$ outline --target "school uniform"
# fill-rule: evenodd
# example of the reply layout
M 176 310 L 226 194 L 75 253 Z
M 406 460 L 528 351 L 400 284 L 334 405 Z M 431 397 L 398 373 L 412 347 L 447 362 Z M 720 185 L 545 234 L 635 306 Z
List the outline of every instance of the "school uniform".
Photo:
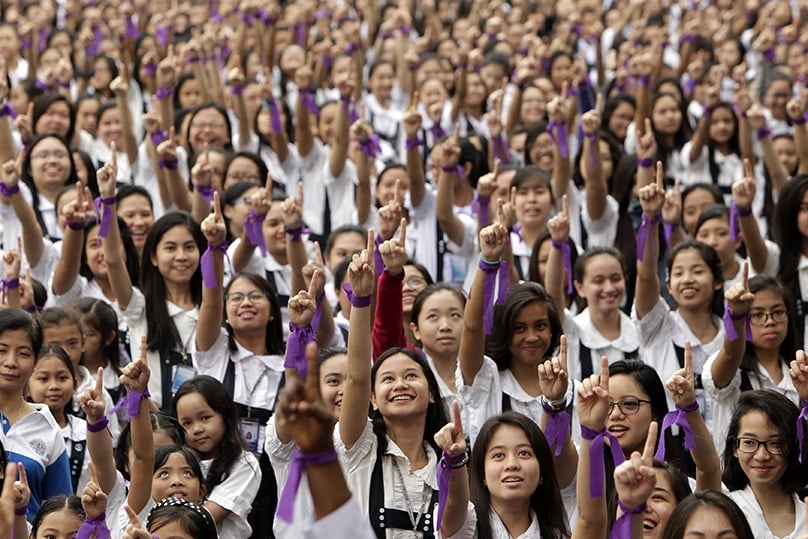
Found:
M 64 442 L 69 457 L 71 480 L 73 488 L 73 493 L 80 496 L 84 488 L 89 481 L 89 472 L 88 465 L 90 458 L 86 448 L 87 442 L 87 425 L 86 420 L 65 413 L 67 420 L 67 425 L 61 429 Z
M 805 509 L 804 503 L 796 493 L 792 495 L 795 511 L 795 526 L 793 530 L 783 537 L 779 537 L 773 534 L 769 527 L 759 503 L 754 493 L 748 484 L 744 489 L 730 492 L 729 496 L 738 506 L 746 517 L 752 531 L 752 535 L 757 539 L 797 539 L 802 537 L 807 528 L 806 524 Z
M 374 94 L 365 95 L 364 101 L 366 108 L 365 120 L 370 124 L 374 132 L 378 136 L 381 149 L 381 158 L 384 160 L 400 162 L 403 160 L 399 151 L 404 133 L 402 122 L 403 116 L 403 111 L 392 104 L 387 108 L 383 107 Z
M 353 495 L 347 502 L 331 513 L 320 519 L 312 522 L 314 513 L 313 511 L 307 514 L 302 533 L 305 539 L 331 539 L 337 537 L 351 537 L 355 539 L 375 539 L 371 526 L 363 521 L 362 509 Z
M 247 519 L 258 491 L 262 476 L 258 461 L 250 451 L 242 451 L 239 458 L 228 472 L 226 478 L 212 489 L 207 496 L 207 500 L 216 504 L 229 511 L 229 515 L 217 524 L 218 536 L 232 539 L 247 539 L 252 534 L 252 529 Z M 207 459 L 201 462 L 203 474 L 207 475 L 213 460 Z
M 620 335 L 614 340 L 608 340 L 597 330 L 591 318 L 591 311 L 587 308 L 579 314 L 573 318 L 565 317 L 563 329 L 567 339 L 567 359 L 568 373 L 571 379 L 578 380 L 586 379 L 592 374 L 600 374 L 601 356 L 607 356 L 610 365 L 617 361 L 639 357 L 640 340 L 635 321 L 619 310 L 620 322 Z
M 619 204 L 611 195 L 607 195 L 603 213 L 598 219 L 593 219 L 589 214 L 586 202 L 586 189 L 579 189 L 571 181 L 567 191 L 570 216 L 579 216 L 570 219 L 570 235 L 581 251 L 591 247 L 606 247 L 613 246 L 616 238 L 619 215 Z M 560 210 L 562 202 L 559 196 L 555 209 Z
M 797 289 L 793 291 L 793 295 L 796 305 L 795 319 L 797 326 L 797 337 L 798 341 L 797 348 L 803 348 L 808 341 L 808 324 L 805 323 L 805 317 L 808 306 L 808 257 L 801 255 L 798 265 L 798 272 Z
M 713 421 L 711 431 L 716 448 L 721 453 L 727 441 L 727 434 L 732 416 L 739 397 L 743 391 L 765 389 L 775 391 L 782 394 L 791 400 L 796 406 L 800 407 L 800 398 L 792 382 L 789 372 L 789 365 L 785 360 L 779 361 L 783 377 L 779 383 L 775 383 L 767 372 L 749 351 L 727 387 L 717 388 L 711 371 L 719 351 L 709 357 L 704 366 L 701 378 L 705 391 L 711 402 Z
M 1 412 L 0 415 L 0 438 L 8 457 L 9 462 L 22 463 L 25 468 L 31 493 L 26 520 L 32 521 L 44 501 L 54 496 L 73 493 L 70 475 L 68 458 L 61 430 L 45 404 L 31 403 L 35 411 L 22 417 L 12 426 Z
M 273 183 L 284 186 L 287 191 L 290 183 L 299 181 L 300 175 L 300 162 L 296 147 L 292 144 L 287 144 L 287 159 L 282 163 L 277 155 L 271 147 L 266 144 L 261 143 L 257 134 L 252 130 L 247 145 L 238 147 L 238 151 L 244 151 L 256 154 L 262 159 L 266 166 Z M 260 179 L 262 183 L 266 179 Z M 293 194 L 297 194 L 294 190 Z

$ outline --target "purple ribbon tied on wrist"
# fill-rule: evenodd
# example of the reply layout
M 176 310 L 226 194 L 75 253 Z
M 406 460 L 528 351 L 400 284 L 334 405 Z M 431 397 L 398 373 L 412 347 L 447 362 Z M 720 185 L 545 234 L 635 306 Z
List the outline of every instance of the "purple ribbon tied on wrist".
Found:
M 643 514 L 647 509 L 647 504 L 645 503 L 633 509 L 629 509 L 618 499 L 618 504 L 622 512 L 615 522 L 610 533 L 610 539 L 623 539 L 631 536 L 632 520 L 633 515 L 638 514 Z
M 103 40 L 103 31 L 100 25 L 96 24 L 97 25 L 93 25 L 92 30 L 93 34 L 91 43 L 87 46 L 86 52 L 88 56 L 94 56 L 98 53 L 101 43 Z
M 266 216 L 265 214 L 261 215 L 256 214 L 254 209 L 251 209 L 248 214 L 245 220 L 244 225 L 245 232 L 250 243 L 260 249 L 263 257 L 266 257 L 267 251 L 265 240 L 262 229 L 263 222 L 265 221 Z
M 125 36 L 134 40 L 139 36 L 139 31 L 137 26 L 134 21 L 132 16 L 126 17 Z
M 5 197 L 9 197 L 15 194 L 20 192 L 20 189 L 18 185 L 9 186 L 2 181 L 0 181 L 0 195 Z
M 216 246 L 209 243 L 207 248 L 200 260 L 200 267 L 202 275 L 203 284 L 205 288 L 217 288 L 219 285 L 215 269 L 213 263 L 213 252 L 216 251 L 220 252 L 226 255 L 228 245 L 226 241 L 224 241 Z
M 637 232 L 637 258 L 640 262 L 644 260 L 646 244 L 650 241 L 652 249 L 655 249 L 654 239 L 652 236 L 648 237 L 653 225 L 659 223 L 660 219 L 659 214 L 653 218 L 649 218 L 643 211 L 641 224 Z
M 557 145 L 560 157 L 564 159 L 569 159 L 568 132 L 565 124 L 553 121 L 550 121 L 546 127 L 546 131 L 550 136 L 554 143 Z
M 739 222 L 740 217 L 749 217 L 752 213 L 752 209 L 747 209 L 739 208 L 734 201 L 730 205 L 730 211 L 729 232 L 731 240 L 735 242 L 738 238 Z
M 597 431 L 581 425 L 581 432 L 582 438 L 590 441 L 590 494 L 592 498 L 598 498 L 603 496 L 604 488 L 604 475 L 605 471 L 604 454 L 604 445 L 605 439 L 609 439 L 610 443 L 609 445 L 612 455 L 614 461 L 615 467 L 625 461 L 625 457 L 618 441 L 614 436 L 605 429 Z
M 212 202 L 214 198 L 214 195 L 216 191 L 213 187 L 206 187 L 196 183 L 194 185 L 194 191 L 200 195 L 202 199 L 208 202 Z
M 100 196 L 94 199 L 94 206 L 99 224 L 99 228 L 98 237 L 107 239 L 113 218 L 115 214 L 112 207 L 115 203 L 115 197 L 100 197 Z
M 169 24 L 161 24 L 156 28 L 155 32 L 155 36 L 158 41 L 162 47 L 166 47 L 168 43 L 169 39 Z
M 552 247 L 561 250 L 562 262 L 567 275 L 567 294 L 571 295 L 574 290 L 573 280 L 574 276 L 571 253 L 571 248 L 568 242 L 559 243 L 554 240 L 551 240 Z
M 351 285 L 347 282 L 342 284 L 342 289 L 346 294 L 350 302 L 353 307 L 361 308 L 370 306 L 372 295 L 364 296 L 356 296 L 353 292 Z
M 277 507 L 276 516 L 282 520 L 289 523 L 292 522 L 294 511 L 294 503 L 296 496 L 303 474 L 305 467 L 311 465 L 321 465 L 333 462 L 338 459 L 338 453 L 333 449 L 321 453 L 307 454 L 303 453 L 298 449 L 293 454 L 286 483 L 281 493 Z
M 490 198 L 480 197 L 478 193 L 475 197 L 472 203 L 472 212 L 478 216 L 478 220 L 482 226 L 487 226 L 489 223 L 490 211 L 489 213 L 490 203 Z
M 76 535 L 76 539 L 89 539 L 94 536 L 95 539 L 110 539 L 110 532 L 104 522 L 106 517 L 105 513 L 104 513 L 93 519 L 85 518 Z
M 289 323 L 290 330 L 284 363 L 284 368 L 296 369 L 300 377 L 306 377 L 307 367 L 305 353 L 305 349 L 307 344 L 315 341 L 316 337 L 311 324 L 301 328 L 292 322 Z
M 804 431 L 804 423 L 807 418 L 808 420 L 808 404 L 801 400 L 802 406 L 801 412 L 798 418 L 796 427 L 797 439 L 799 447 L 799 462 L 802 463 L 803 461 L 803 453 Z
M 666 430 L 674 425 L 680 426 L 684 434 L 684 447 L 689 451 L 696 449 L 696 440 L 695 435 L 687 420 L 686 414 L 695 411 L 699 409 L 698 401 L 695 401 L 689 405 L 681 408 L 677 405 L 675 409 L 667 413 L 664 418 L 659 433 L 659 438 L 658 447 L 654 458 L 661 461 L 665 460 L 665 439 L 664 434 Z
M 570 425 L 570 417 L 566 410 L 557 411 L 542 407 L 547 416 L 548 421 L 544 431 L 545 436 L 556 458 L 561 455 L 567 437 L 569 433 Z
M 5 117 L 7 116 L 14 120 L 17 116 L 17 112 L 10 103 L 7 101 L 0 106 L 0 117 Z
M 374 133 L 369 135 L 367 139 L 359 142 L 359 146 L 362 152 L 371 159 L 375 159 L 378 154 L 382 151 L 380 144 L 380 140 L 379 135 Z
M 751 331 L 750 320 L 747 312 L 739 315 L 733 315 L 730 310 L 729 306 L 727 306 L 722 318 L 725 331 L 728 339 L 732 342 L 738 339 L 738 335 L 733 322 L 738 320 L 745 319 L 746 333 L 746 340 L 751 342 Z
M 465 452 L 453 457 L 444 452 L 438 464 L 437 469 L 438 492 L 439 496 L 437 519 L 435 529 L 439 530 L 441 525 L 449 492 L 449 485 L 453 468 L 452 466 L 461 464 L 466 456 Z
M 319 118 L 320 114 L 320 110 L 316 102 L 314 95 L 311 91 L 305 91 L 301 90 L 299 94 L 299 98 L 305 107 L 314 115 Z
M 279 134 L 283 132 L 280 113 L 278 106 L 274 98 L 267 101 L 266 104 L 269 111 L 270 119 L 270 126 L 272 130 L 275 134 Z
M 478 266 L 479 270 L 485 272 L 485 276 L 483 284 L 484 289 L 483 298 L 484 311 L 483 316 L 484 329 L 486 335 L 490 334 L 493 326 L 494 308 L 495 303 L 494 298 L 495 289 L 497 293 L 496 303 L 503 303 L 510 290 L 509 268 L 507 262 L 503 261 L 499 261 L 495 263 L 488 262 L 481 259 Z
M 2 303 L 5 304 L 6 302 L 8 290 L 15 288 L 19 288 L 20 283 L 18 278 L 10 279 L 0 279 L 0 285 L 2 290 L 1 294 L 2 298 Z
M 436 122 L 429 128 L 430 134 L 431 132 L 434 141 L 438 141 L 443 139 L 446 137 L 446 133 L 440 124 Z
M 136 390 L 130 389 L 127 395 L 123 398 L 110 410 L 109 415 L 112 415 L 125 406 L 126 414 L 131 418 L 138 417 L 140 412 L 140 403 L 151 396 L 148 390 L 141 392 Z

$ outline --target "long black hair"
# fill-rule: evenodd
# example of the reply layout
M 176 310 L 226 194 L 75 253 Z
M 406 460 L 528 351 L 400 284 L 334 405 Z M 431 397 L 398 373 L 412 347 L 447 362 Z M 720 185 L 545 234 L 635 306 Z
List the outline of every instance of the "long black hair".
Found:
M 266 278 L 260 275 L 249 272 L 242 272 L 235 275 L 228 284 L 224 292 L 226 296 L 233 283 L 239 278 L 244 278 L 250 282 L 265 294 L 270 304 L 270 320 L 266 325 L 265 343 L 267 354 L 278 355 L 284 353 L 283 325 L 280 304 L 277 294 L 274 288 Z M 232 328 L 227 322 L 225 312 L 225 325 L 228 331 L 229 347 L 231 351 L 236 351 L 237 347 Z
M 118 227 L 121 243 L 123 247 L 126 259 L 124 263 L 133 286 L 138 286 L 140 282 L 140 262 L 138 253 L 134 244 L 128 227 L 122 218 L 115 216 L 116 222 Z M 89 281 L 93 279 L 94 276 L 87 262 L 87 253 L 86 248 L 88 235 L 98 224 L 96 217 L 93 216 L 88 219 L 83 230 L 83 239 L 79 274 L 84 277 Z
M 774 237 L 781 247 L 779 270 L 779 277 L 786 289 L 792 291 L 793 299 L 799 298 L 798 289 L 799 285 L 798 276 L 798 269 L 800 260 L 804 252 L 808 252 L 808 240 L 800 231 L 797 223 L 805 194 L 808 189 L 808 174 L 799 174 L 786 183 L 781 190 L 774 214 Z M 793 308 L 790 312 L 796 312 Z M 801 340 L 802 336 L 797 337 Z

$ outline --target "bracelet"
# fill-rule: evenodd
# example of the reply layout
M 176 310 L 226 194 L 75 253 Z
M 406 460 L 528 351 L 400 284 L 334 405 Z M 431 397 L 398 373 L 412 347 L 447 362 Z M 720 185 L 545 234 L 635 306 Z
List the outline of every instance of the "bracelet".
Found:
M 358 296 L 354 295 L 351 285 L 346 282 L 342 284 L 342 289 L 346 294 L 353 308 L 360 308 L 369 307 L 372 299 L 371 295 L 363 296 Z
M 746 332 L 747 341 L 751 339 L 751 329 L 748 311 L 741 314 L 732 314 L 729 305 L 727 305 L 722 319 L 723 324 L 727 339 L 731 342 L 736 340 L 738 338 L 738 334 L 733 323 L 741 320 L 745 320 Z
M 100 432 L 107 428 L 109 421 L 107 416 L 103 416 L 96 422 L 92 423 L 88 421 L 87 424 L 87 431 L 95 433 Z
M 450 456 L 444 451 L 440 460 L 440 465 L 442 468 L 457 469 L 467 466 L 469 461 L 469 453 L 465 451 L 458 455 L 454 456 Z
M 637 163 L 639 168 L 653 168 L 654 164 L 654 163 L 653 159 L 649 158 L 641 158 L 643 159 L 639 159 Z
M 501 260 L 492 261 L 485 258 L 480 253 L 480 258 L 478 266 L 481 270 L 488 272 L 495 271 L 500 267 Z
M 232 85 L 229 90 L 230 94 L 231 95 L 235 96 L 239 96 L 243 95 L 243 86 L 237 85 Z
M 17 116 L 16 110 L 13 107 L 7 100 L 0 108 L 0 117 L 9 117 L 15 119 Z
M 161 169 L 173 170 L 174 171 L 178 169 L 178 160 L 175 156 L 174 158 L 160 158 L 158 161 L 158 167 Z
M 566 407 L 567 403 L 566 398 L 558 401 L 551 401 L 547 399 L 543 394 L 540 398 L 540 403 L 544 411 L 550 414 L 557 413 L 563 411 Z
M 745 208 L 738 206 L 736 206 L 738 215 L 741 217 L 748 217 L 752 215 L 753 215 L 753 211 L 751 207 Z
M 803 116 L 800 117 L 796 119 L 792 119 L 790 120 L 792 125 L 804 125 L 807 121 L 808 123 L 808 113 L 804 113 Z
M 303 226 L 300 226 L 296 228 L 285 227 L 284 230 L 289 236 L 289 241 L 298 242 L 302 240 L 302 235 L 304 234 L 305 230 Z
M 18 184 L 9 187 L 4 182 L 0 181 L 0 195 L 5 197 L 9 197 L 15 194 L 21 192 Z

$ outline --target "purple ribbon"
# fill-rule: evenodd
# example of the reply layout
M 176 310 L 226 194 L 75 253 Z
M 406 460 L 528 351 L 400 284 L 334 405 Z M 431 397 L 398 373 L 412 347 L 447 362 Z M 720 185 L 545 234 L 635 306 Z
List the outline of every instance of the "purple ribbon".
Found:
M 218 251 L 224 253 L 226 256 L 227 246 L 227 242 L 225 241 L 215 246 L 209 243 L 207 248 L 200 260 L 200 267 L 202 275 L 203 284 L 205 288 L 215 288 L 219 286 L 216 273 L 213 264 L 213 252 Z
M 194 191 L 198 193 L 204 201 L 210 202 L 213 201 L 216 190 L 212 187 L 206 187 L 201 185 L 197 183 L 194 183 Z
M 166 47 L 169 41 L 169 25 L 164 23 L 157 26 L 155 30 L 155 36 L 158 41 L 162 47 Z
M 116 201 L 115 197 L 110 197 L 102 198 L 100 196 L 94 199 L 94 207 L 99 223 L 99 228 L 98 237 L 107 239 L 114 214 L 112 207 Z
M 370 306 L 372 297 L 371 295 L 363 296 L 358 296 L 354 295 L 351 285 L 347 282 L 342 284 L 342 288 L 348 298 L 350 302 L 353 307 L 361 308 Z
M 696 83 L 695 79 L 689 78 L 683 84 L 683 91 L 687 94 L 691 94 L 695 91 Z
M 4 278 L 0 280 L 0 285 L 2 292 L 1 291 L 2 299 L 2 303 L 5 304 L 6 302 L 7 293 L 9 289 L 18 288 L 20 283 L 18 278 L 8 280 Z
M 378 154 L 382 151 L 380 144 L 380 140 L 378 134 L 372 133 L 374 134 L 369 135 L 367 139 L 359 142 L 359 146 L 362 152 L 371 159 L 375 159 Z
M 490 206 L 490 198 L 479 197 L 479 193 L 474 199 L 472 203 L 472 212 L 478 216 L 478 221 L 481 226 L 486 226 L 489 224 L 490 212 L 489 210 Z
M 292 322 L 289 323 L 290 331 L 287 343 L 286 354 L 284 364 L 284 368 L 296 369 L 300 377 L 306 377 L 307 367 L 305 352 L 306 345 L 311 342 L 315 342 L 316 338 L 315 333 L 311 325 L 306 326 L 301 328 Z
M 566 271 L 567 277 L 567 294 L 570 295 L 574 292 L 573 277 L 573 270 L 571 252 L 571 248 L 568 242 L 556 242 L 555 240 L 551 240 L 552 247 L 561 250 L 562 262 Z
M 729 233 L 732 241 L 737 241 L 738 237 L 739 223 L 739 217 L 747 217 L 752 214 L 751 209 L 743 209 L 738 207 L 734 201 L 730 205 Z
M 174 171 L 178 170 L 178 159 L 175 157 L 171 157 L 167 158 L 160 158 L 158 161 L 158 168 L 165 169 Z
M 605 476 L 604 449 L 604 441 L 608 438 L 610 442 L 609 446 L 614 460 L 615 467 L 625 461 L 625 457 L 623 453 L 618 440 L 610 433 L 605 428 L 599 432 L 582 425 L 581 428 L 581 435 L 583 439 L 590 441 L 590 497 L 597 498 L 603 496 Z
M 560 157 L 567 160 L 569 157 L 568 137 L 567 126 L 562 123 L 552 121 L 551 120 L 547 126 L 546 131 L 558 148 Z
M 110 539 L 110 532 L 104 522 L 106 517 L 105 513 L 103 513 L 94 519 L 85 518 L 76 535 L 76 539 L 90 539 L 92 536 L 95 539 Z
M 383 259 L 379 247 L 384 242 L 380 234 L 376 234 L 375 241 L 376 249 L 374 249 L 374 268 L 377 281 L 385 267 Z
M 677 405 L 675 409 L 667 413 L 664 418 L 659 434 L 660 437 L 657 450 L 654 458 L 661 461 L 665 460 L 665 444 L 664 431 L 674 425 L 678 425 L 682 430 L 684 434 L 684 447 L 689 451 L 696 449 L 696 442 L 695 435 L 687 420 L 686 414 L 695 411 L 699 409 L 698 401 L 695 401 L 691 404 L 681 408 Z
M 774 48 L 767 49 L 769 50 L 764 51 L 763 55 L 764 59 L 770 62 L 774 61 L 774 60 L 776 56 L 776 52 Z
M 438 464 L 437 469 L 438 492 L 439 496 L 437 519 L 435 530 L 439 530 L 441 526 L 446 504 L 448 500 L 449 490 L 449 485 L 453 466 L 462 466 L 463 463 L 467 456 L 465 452 L 453 457 L 449 456 L 445 451 Z
M 283 132 L 281 120 L 279 110 L 274 98 L 271 98 L 265 102 L 266 106 L 269 111 L 270 119 L 270 127 L 275 134 L 279 134 Z
M 0 195 L 5 197 L 9 197 L 15 194 L 21 192 L 18 184 L 12 185 L 14 186 L 9 186 L 2 181 L 0 181 Z
M 676 227 L 679 223 L 667 222 L 663 222 L 664 232 L 664 236 L 666 243 L 666 245 L 670 247 L 670 242 Z
M 17 118 L 17 112 L 11 105 L 8 101 L 0 105 L 0 117 L 5 117 L 7 116 L 13 119 Z
M 622 512 L 615 522 L 610 533 L 610 539 L 622 539 L 631 537 L 632 519 L 633 515 L 638 514 L 643 514 L 647 509 L 647 504 L 645 503 L 633 509 L 628 509 L 618 498 L 618 504 L 622 511 Z
M 86 52 L 88 56 L 94 56 L 97 54 L 103 39 L 103 33 L 100 25 L 97 24 L 92 27 L 93 36 L 91 42 L 87 48 Z
M 37 79 L 34 84 L 35 88 L 42 90 L 45 92 L 49 92 L 54 90 L 54 87 L 41 80 Z
M 218 10 L 218 5 L 216 0 L 210 0 L 209 5 L 209 13 L 211 20 L 218 24 L 222 22 L 223 18 Z
M 505 261 L 492 262 L 486 261 L 481 257 L 478 267 L 481 271 L 485 272 L 483 300 L 484 309 L 483 318 L 484 327 L 486 335 L 490 334 L 493 326 L 494 304 L 493 300 L 495 288 L 497 288 L 497 303 L 502 303 L 509 292 L 510 288 L 508 265 Z M 499 279 L 498 288 L 496 287 L 497 279 Z
M 141 401 L 151 396 L 147 388 L 145 392 L 140 392 L 129 388 L 128 395 L 123 398 L 110 410 L 109 414 L 112 415 L 125 406 L 126 413 L 130 418 L 139 417 L 140 405 Z
M 557 411 L 547 407 L 543 406 L 544 411 L 547 416 L 548 420 L 544 433 L 549 445 L 553 450 L 553 454 L 557 457 L 561 455 L 566 439 L 569 434 L 570 422 L 570 417 L 566 410 Z
M 254 209 L 250 209 L 244 223 L 244 229 L 248 239 L 251 244 L 259 248 L 263 257 L 266 257 L 267 251 L 265 240 L 262 229 L 263 223 L 266 217 L 266 214 L 257 215 Z
M 596 152 L 599 152 L 599 147 L 597 143 L 598 141 L 598 137 L 596 133 L 592 133 L 584 135 L 590 142 L 589 161 L 588 163 L 590 168 L 594 169 L 596 165 Z
M 653 225 L 659 223 L 661 217 L 658 215 L 653 218 L 649 218 L 643 211 L 641 224 L 637 232 L 637 258 L 640 262 L 644 260 L 646 245 L 650 239 L 652 250 L 654 247 L 654 237 L 649 237 L 649 233 Z
M 424 141 L 422 139 L 416 138 L 411 140 L 406 140 L 405 145 L 407 151 L 409 151 L 417 148 L 424 145 Z
M 499 159 L 502 163 L 506 163 L 510 161 L 508 154 L 509 150 L 509 146 L 507 140 L 501 135 L 492 139 L 494 154 L 495 158 Z
M 331 13 L 327 8 L 322 8 L 315 11 L 314 15 L 315 19 L 327 19 L 330 17 Z
M 276 515 L 282 520 L 289 523 L 292 522 L 294 511 L 294 503 L 304 470 L 305 466 L 310 465 L 321 465 L 330 463 L 335 461 L 339 458 L 337 452 L 333 449 L 321 453 L 309 454 L 304 454 L 298 449 L 293 454 L 286 482 L 279 498 Z
M 306 36 L 305 32 L 306 30 L 306 22 L 299 22 L 295 27 L 295 39 L 296 43 L 302 47 L 305 46 Z
M 299 98 L 305 107 L 314 115 L 319 118 L 320 115 L 320 111 L 315 99 L 314 95 L 311 91 L 307 91 L 301 90 L 299 93 Z
M 168 139 L 168 135 L 167 131 L 163 130 L 158 132 L 152 133 L 149 135 L 152 143 L 155 148 L 159 146 L 163 142 Z
M 139 32 L 138 28 L 134 21 L 132 15 L 126 18 L 125 36 L 132 39 L 137 39 Z
M 733 322 L 738 320 L 745 319 L 746 331 L 746 340 L 751 342 L 751 331 L 750 320 L 747 312 L 740 315 L 733 315 L 730 311 L 729 305 L 727 306 L 722 318 L 725 331 L 728 339 L 731 342 L 735 341 L 738 337 L 737 331 L 735 329 Z
M 163 87 L 157 87 L 154 95 L 157 100 L 162 100 L 173 95 L 174 89 L 173 85 L 169 86 Z M 157 66 L 155 66 L 155 73 Z
M 433 137 L 433 141 L 437 141 L 442 139 L 446 137 L 446 132 L 438 122 L 435 122 L 429 129 Z
M 798 446 L 799 444 L 799 462 L 802 463 L 803 461 L 804 421 L 808 418 L 808 404 L 802 401 L 801 400 L 802 406 L 801 412 L 798 418 L 796 427 Z
M 100 432 L 106 429 L 109 423 L 108 416 L 103 416 L 96 422 L 92 423 L 87 420 L 87 431 L 94 433 Z

